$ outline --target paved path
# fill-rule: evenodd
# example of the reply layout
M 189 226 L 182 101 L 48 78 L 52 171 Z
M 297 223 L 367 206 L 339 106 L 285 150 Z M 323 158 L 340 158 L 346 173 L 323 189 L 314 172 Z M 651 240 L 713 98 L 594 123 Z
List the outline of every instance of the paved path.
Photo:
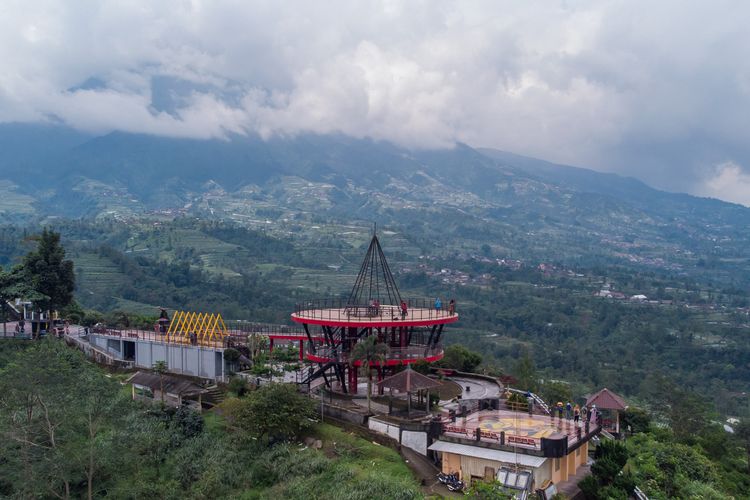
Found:
M 422 485 L 423 492 L 427 495 L 436 495 L 447 498 L 461 498 L 465 495 L 449 491 L 447 487 L 438 481 L 437 476 L 439 470 L 429 459 L 406 447 L 402 446 L 400 449 L 400 453 L 405 462 L 417 479 Z
M 501 397 L 501 390 L 497 383 L 487 380 L 475 378 L 454 377 L 450 377 L 450 379 L 462 387 L 463 391 L 462 395 L 462 399 L 473 399 L 496 398 Z
M 557 485 L 557 492 L 564 494 L 569 499 L 573 500 L 578 498 L 582 498 L 582 493 L 577 484 L 585 477 L 591 474 L 590 465 L 583 465 L 578 468 L 575 475 L 569 476 L 568 480 Z

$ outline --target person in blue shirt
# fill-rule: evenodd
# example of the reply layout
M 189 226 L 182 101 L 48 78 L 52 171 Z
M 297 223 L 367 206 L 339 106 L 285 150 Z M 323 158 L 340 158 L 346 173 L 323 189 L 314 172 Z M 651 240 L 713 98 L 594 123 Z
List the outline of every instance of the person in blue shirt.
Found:
M 441 299 L 438 296 L 435 300 L 435 311 L 439 313 L 441 309 L 442 305 Z

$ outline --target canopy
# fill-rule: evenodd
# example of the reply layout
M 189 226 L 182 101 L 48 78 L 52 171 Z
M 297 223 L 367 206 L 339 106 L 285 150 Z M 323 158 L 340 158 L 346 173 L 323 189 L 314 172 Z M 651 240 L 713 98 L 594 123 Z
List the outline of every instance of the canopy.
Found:
M 588 398 L 585 406 L 590 406 L 595 405 L 601 409 L 615 410 L 624 411 L 628 406 L 625 402 L 622 397 L 618 395 L 606 388 L 604 388 Z
M 392 376 L 386 378 L 377 384 L 384 388 L 397 390 L 402 393 L 412 393 L 420 390 L 433 388 L 441 386 L 442 383 L 419 373 L 411 369 L 409 364 L 406 369 Z
M 159 374 L 138 371 L 127 380 L 127 383 L 147 387 L 153 390 L 160 388 L 163 380 L 164 392 L 181 396 L 188 396 L 208 392 L 203 387 L 188 380 L 168 375 L 162 375 L 161 379 Z

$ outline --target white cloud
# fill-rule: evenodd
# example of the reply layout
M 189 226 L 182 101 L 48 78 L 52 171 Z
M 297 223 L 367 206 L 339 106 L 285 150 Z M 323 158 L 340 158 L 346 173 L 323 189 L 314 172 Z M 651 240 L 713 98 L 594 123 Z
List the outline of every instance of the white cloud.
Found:
M 659 187 L 700 192 L 708 170 L 728 157 L 750 166 L 750 148 L 745 138 L 750 125 L 750 60 L 750 36 L 744 26 L 750 4 L 722 1 L 688 5 L 682 2 L 610 1 L 535 3 L 487 0 L 470 2 L 426 1 L 236 2 L 229 0 L 120 1 L 6 0 L 0 6 L 0 121 L 37 121 L 53 116 L 81 129 L 104 132 L 115 130 L 201 138 L 225 136 L 228 132 L 257 132 L 263 135 L 334 131 L 389 140 L 410 147 L 441 147 L 460 141 L 638 176 Z M 152 78 L 167 77 L 195 86 L 176 101 L 178 107 L 168 113 L 155 111 Z M 70 90 L 92 77 L 104 82 L 105 88 Z
M 716 198 L 741 204 L 750 207 L 750 174 L 744 172 L 740 166 L 732 162 L 726 162 L 718 165 L 714 169 L 713 176 L 709 177 L 704 184 L 701 192 L 697 193 L 704 196 Z

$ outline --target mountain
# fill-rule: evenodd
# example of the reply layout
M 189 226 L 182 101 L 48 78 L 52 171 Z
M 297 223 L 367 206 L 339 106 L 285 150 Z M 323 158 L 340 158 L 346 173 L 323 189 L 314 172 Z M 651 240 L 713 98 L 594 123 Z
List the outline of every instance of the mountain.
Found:
M 669 272 L 702 274 L 735 283 L 749 281 L 750 208 L 724 202 L 656 190 L 634 179 L 546 162 L 495 150 L 475 149 L 463 144 L 444 150 L 410 151 L 388 143 L 337 135 L 302 135 L 264 140 L 257 136 L 232 136 L 222 140 L 190 140 L 115 132 L 101 136 L 88 136 L 61 126 L 0 125 L 0 196 L 0 209 L 6 222 L 53 216 L 126 218 L 150 216 L 155 211 L 231 220 L 248 225 L 263 223 L 267 229 L 287 234 L 322 218 L 341 221 L 359 219 L 404 228 L 421 247 L 454 251 L 469 252 L 488 246 L 491 254 L 578 264 L 617 263 L 665 269 Z

